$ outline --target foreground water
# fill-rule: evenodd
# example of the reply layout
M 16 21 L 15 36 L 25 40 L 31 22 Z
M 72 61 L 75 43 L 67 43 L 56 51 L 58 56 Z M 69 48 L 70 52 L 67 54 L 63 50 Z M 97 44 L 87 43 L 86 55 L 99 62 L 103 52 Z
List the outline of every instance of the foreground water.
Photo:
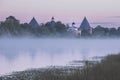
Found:
M 120 39 L 62 39 L 58 38 L 44 39 L 20 38 L 9 38 L 11 39 L 6 38 L 2 38 L 1 40 L 0 38 L 0 74 L 4 74 L 9 73 L 15 71 L 19 71 L 28 69 L 33 68 L 37 68 L 49 66 L 53 65 L 62 66 L 68 65 L 69 62 L 75 60 L 92 59 L 92 57 L 97 56 L 105 56 L 109 54 L 114 54 L 120 52 Z

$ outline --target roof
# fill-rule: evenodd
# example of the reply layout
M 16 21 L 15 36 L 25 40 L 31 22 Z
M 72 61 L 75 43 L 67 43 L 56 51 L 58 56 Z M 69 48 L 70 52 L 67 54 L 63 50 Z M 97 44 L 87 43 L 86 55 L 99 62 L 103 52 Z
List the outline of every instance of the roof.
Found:
M 34 27 L 39 26 L 39 25 L 35 18 L 33 17 L 29 24 L 30 26 Z
M 86 17 L 85 16 L 79 28 L 80 30 L 87 29 L 85 30 L 91 29 L 91 27 Z
M 56 18 L 52 17 L 51 20 L 50 24 L 53 28 L 55 26 L 55 22 L 54 19 Z

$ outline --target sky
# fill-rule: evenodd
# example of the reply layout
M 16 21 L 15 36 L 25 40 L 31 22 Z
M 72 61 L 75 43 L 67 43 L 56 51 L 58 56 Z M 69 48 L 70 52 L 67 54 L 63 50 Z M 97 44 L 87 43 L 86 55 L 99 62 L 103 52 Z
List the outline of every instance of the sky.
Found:
M 32 17 L 35 17 L 39 23 L 43 23 L 51 20 L 51 17 L 54 16 L 56 21 L 60 21 L 59 20 L 65 23 L 74 22 L 78 23 L 82 21 L 85 16 L 86 16 L 89 21 L 89 22 L 94 23 L 104 23 L 102 24 L 111 23 L 120 23 L 120 0 L 0 0 L 0 21 L 6 20 L 5 19 L 5 18 L 11 15 L 15 16 L 16 18 L 20 20 L 21 23 L 28 22 L 30 21 Z

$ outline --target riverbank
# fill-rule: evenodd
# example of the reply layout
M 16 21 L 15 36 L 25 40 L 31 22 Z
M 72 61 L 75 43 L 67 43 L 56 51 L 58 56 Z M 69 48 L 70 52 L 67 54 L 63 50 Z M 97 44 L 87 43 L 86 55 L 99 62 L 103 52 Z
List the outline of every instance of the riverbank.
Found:
M 95 64 L 90 64 L 86 63 L 83 68 L 77 67 L 53 67 L 45 68 L 37 69 L 25 70 L 27 71 L 14 72 L 10 75 L 1 76 L 0 79 L 1 80 L 89 80 L 87 79 L 92 80 L 119 80 L 120 78 L 119 73 L 120 75 L 120 54 L 115 54 L 117 55 L 113 54 L 115 55 L 109 55 L 102 59 L 99 63 Z

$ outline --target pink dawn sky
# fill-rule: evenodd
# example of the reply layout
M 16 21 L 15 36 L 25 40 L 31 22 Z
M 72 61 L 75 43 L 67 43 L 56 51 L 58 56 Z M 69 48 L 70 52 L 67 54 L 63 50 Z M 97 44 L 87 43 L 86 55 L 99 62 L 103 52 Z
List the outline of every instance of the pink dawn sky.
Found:
M 104 23 L 105 22 L 111 22 L 120 23 L 120 0 L 0 0 L 0 21 L 4 21 L 6 17 L 10 16 L 8 15 L 12 15 L 14 16 L 21 21 L 21 23 L 25 22 L 29 22 L 33 16 L 36 18 L 39 23 L 43 23 L 48 21 L 50 20 L 52 16 L 54 16 L 56 21 L 60 20 L 61 21 L 65 23 L 73 22 L 80 23 L 83 19 L 85 15 L 91 23 L 98 22 Z

